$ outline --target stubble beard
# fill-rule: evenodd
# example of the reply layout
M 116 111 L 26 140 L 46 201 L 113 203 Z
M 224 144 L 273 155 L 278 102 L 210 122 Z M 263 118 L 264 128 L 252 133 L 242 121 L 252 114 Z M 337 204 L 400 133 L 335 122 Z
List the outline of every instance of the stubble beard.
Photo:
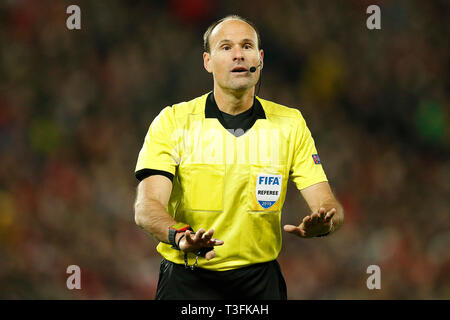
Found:
M 252 83 L 249 78 L 247 81 L 243 81 L 240 79 L 229 79 L 228 83 L 224 86 L 220 86 L 222 87 L 222 89 L 233 92 L 239 93 L 243 93 L 249 90 L 256 85 L 256 83 Z

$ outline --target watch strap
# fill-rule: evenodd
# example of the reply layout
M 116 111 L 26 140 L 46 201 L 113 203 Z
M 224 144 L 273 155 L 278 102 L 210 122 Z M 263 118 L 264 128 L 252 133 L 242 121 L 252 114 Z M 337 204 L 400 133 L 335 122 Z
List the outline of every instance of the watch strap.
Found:
M 180 232 L 184 232 L 188 230 L 193 231 L 193 229 L 188 225 L 183 226 L 185 227 L 179 228 L 175 228 L 174 226 L 170 226 L 169 229 L 168 239 L 170 244 L 171 244 L 173 249 L 180 250 L 179 246 L 177 245 L 180 243 L 176 243 L 176 234 Z

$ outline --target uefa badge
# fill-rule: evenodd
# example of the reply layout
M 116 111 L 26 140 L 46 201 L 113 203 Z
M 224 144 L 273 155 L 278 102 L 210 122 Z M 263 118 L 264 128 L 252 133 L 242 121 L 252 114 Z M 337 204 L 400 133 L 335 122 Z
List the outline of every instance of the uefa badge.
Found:
M 256 184 L 256 198 L 259 204 L 265 209 L 272 207 L 276 203 L 279 198 L 281 193 L 282 183 L 282 175 L 258 174 Z

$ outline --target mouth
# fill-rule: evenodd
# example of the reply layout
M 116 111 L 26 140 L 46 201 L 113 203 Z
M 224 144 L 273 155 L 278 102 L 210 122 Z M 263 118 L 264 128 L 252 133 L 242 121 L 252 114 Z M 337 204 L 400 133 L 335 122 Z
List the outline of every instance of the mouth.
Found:
M 245 67 L 241 66 L 237 66 L 235 67 L 230 71 L 233 73 L 239 74 L 246 73 L 248 71 Z

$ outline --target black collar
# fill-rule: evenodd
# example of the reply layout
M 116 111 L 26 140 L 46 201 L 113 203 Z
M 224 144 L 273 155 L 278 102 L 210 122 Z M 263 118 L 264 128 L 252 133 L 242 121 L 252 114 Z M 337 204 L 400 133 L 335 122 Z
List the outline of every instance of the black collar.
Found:
M 214 118 L 218 119 L 221 124 L 226 128 L 226 124 L 223 118 L 222 114 L 215 101 L 213 91 L 207 97 L 205 105 L 205 118 Z M 253 120 L 249 128 L 244 128 L 245 131 L 251 128 L 257 119 L 266 119 L 266 115 L 262 106 L 258 99 L 254 98 L 253 106 L 251 107 L 252 111 L 252 116 Z

